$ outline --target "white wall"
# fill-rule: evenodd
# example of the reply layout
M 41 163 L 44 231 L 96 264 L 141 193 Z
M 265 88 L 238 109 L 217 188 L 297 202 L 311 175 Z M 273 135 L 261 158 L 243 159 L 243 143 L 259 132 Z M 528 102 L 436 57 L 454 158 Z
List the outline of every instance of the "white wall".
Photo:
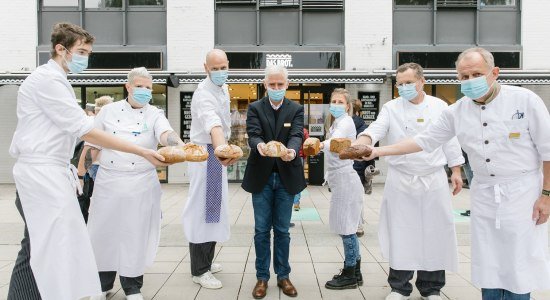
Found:
M 0 100 L 2 104 L 2 109 L 0 109 L 0 183 L 13 183 L 12 170 L 15 160 L 8 153 L 12 138 L 17 124 L 16 105 L 17 93 L 19 86 L 13 85 L 6 85 L 4 86 L 0 86 Z
M 355 70 L 360 71 L 371 71 L 377 69 L 392 69 L 392 21 L 393 11 L 392 5 L 393 1 L 389 0 L 346 0 L 345 5 L 345 68 L 349 71 Z
M 167 54 L 168 70 L 175 71 L 204 71 L 203 64 L 206 53 L 214 47 L 214 1 L 206 0 L 171 0 L 167 2 Z
M 527 0 L 522 2 L 522 18 L 521 31 L 523 50 L 523 69 L 528 70 L 534 70 L 539 69 L 550 70 L 550 59 L 548 59 L 548 50 L 550 47 L 550 19 L 547 14 L 550 10 L 550 1 L 546 0 Z
M 0 47 L 0 72 L 10 71 L 33 70 L 36 66 L 36 58 L 37 34 L 38 30 L 37 23 L 37 0 L 28 0 L 10 1 L 4 0 L 0 6 L 0 25 L 0 37 L 2 37 L 2 47 Z
M 197 87 L 197 84 L 183 84 L 176 88 L 172 88 L 168 87 L 168 119 L 174 130 L 179 134 L 181 133 L 181 122 L 180 91 L 194 92 Z M 187 172 L 187 163 L 180 163 L 168 167 L 168 183 L 189 183 L 189 180 Z

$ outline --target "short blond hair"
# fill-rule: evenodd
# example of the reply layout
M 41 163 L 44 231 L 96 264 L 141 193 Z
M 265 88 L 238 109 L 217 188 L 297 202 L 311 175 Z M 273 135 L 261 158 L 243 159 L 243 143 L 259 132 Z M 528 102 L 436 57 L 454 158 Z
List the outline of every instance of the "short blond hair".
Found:
M 475 48 L 470 48 L 463 51 L 458 57 L 455 63 L 455 67 L 457 67 L 460 62 L 467 56 L 470 54 L 474 53 L 478 53 L 481 55 L 489 69 L 495 68 L 494 57 L 491 52 L 483 48 L 479 47 L 473 47 Z
M 94 110 L 96 114 L 99 112 L 102 107 L 113 102 L 114 100 L 114 98 L 110 96 L 102 96 L 96 99 L 95 100 L 95 105 Z

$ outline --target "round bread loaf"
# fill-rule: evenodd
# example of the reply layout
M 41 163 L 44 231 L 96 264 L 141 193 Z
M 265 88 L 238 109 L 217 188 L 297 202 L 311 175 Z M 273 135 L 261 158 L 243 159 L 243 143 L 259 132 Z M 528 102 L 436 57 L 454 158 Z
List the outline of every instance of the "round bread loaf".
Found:
M 339 158 L 342 159 L 360 159 L 360 158 L 369 156 L 372 152 L 372 151 L 368 146 L 359 144 L 360 145 L 355 145 L 342 150 L 339 154 Z
M 214 153 L 217 157 L 225 159 L 229 159 L 227 158 L 234 159 L 240 158 L 243 156 L 243 152 L 241 148 L 235 145 L 225 144 L 226 145 L 221 145 L 216 148 Z
M 185 151 L 184 151 L 182 146 L 167 146 L 162 148 L 157 151 L 157 152 L 165 158 L 164 162 L 169 163 L 176 163 L 183 162 L 186 160 L 186 156 Z
M 208 154 L 207 150 L 202 146 L 192 143 L 187 143 L 182 147 L 185 152 L 186 157 L 185 155 L 187 161 L 194 162 L 202 162 L 207 160 L 209 155 Z
M 310 137 L 305 140 L 303 146 L 303 151 L 304 155 L 308 156 L 312 156 L 317 155 L 320 151 L 320 141 L 319 139 L 314 137 Z
M 287 148 L 281 143 L 277 141 L 271 141 L 266 144 L 266 145 L 263 151 L 266 156 L 273 157 L 281 157 L 286 154 L 287 150 Z

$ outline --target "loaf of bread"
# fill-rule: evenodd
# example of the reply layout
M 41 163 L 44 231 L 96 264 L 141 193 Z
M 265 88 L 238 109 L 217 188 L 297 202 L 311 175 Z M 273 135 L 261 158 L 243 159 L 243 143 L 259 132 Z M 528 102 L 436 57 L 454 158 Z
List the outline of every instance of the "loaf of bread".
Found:
M 277 141 L 272 141 L 268 142 L 263 150 L 263 151 L 266 156 L 273 157 L 280 157 L 284 156 L 287 152 L 287 148 L 281 143 Z
M 317 155 L 320 151 L 320 141 L 318 138 L 310 137 L 305 140 L 303 144 L 303 151 L 304 155 L 309 156 Z
M 200 162 L 205 161 L 207 160 L 209 155 L 208 154 L 207 150 L 202 146 L 197 145 L 192 143 L 187 143 L 182 147 L 185 152 L 185 157 L 187 161 L 194 162 Z
M 342 159 L 360 159 L 360 158 L 369 156 L 372 152 L 370 148 L 365 145 L 355 145 L 345 149 L 340 152 L 339 153 L 339 158 Z
M 338 153 L 343 150 L 351 146 L 351 139 L 347 138 L 332 138 L 330 141 L 330 149 L 329 149 L 331 152 Z
M 243 152 L 241 148 L 235 145 L 234 145 L 224 144 L 226 145 L 221 145 L 216 148 L 214 152 L 215 156 L 216 156 L 223 159 L 229 159 L 227 158 L 234 159 L 240 158 L 243 156 Z
M 158 150 L 157 152 L 165 158 L 164 162 L 169 163 L 175 163 L 184 162 L 186 159 L 186 154 L 182 146 L 167 146 Z

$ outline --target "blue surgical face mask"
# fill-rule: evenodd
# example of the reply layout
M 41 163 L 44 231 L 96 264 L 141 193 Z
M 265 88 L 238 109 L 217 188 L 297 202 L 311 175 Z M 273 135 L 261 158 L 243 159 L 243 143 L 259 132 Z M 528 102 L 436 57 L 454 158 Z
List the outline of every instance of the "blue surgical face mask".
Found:
M 466 96 L 474 100 L 478 99 L 482 97 L 488 93 L 490 87 L 488 85 L 486 76 L 482 76 L 468 80 L 461 81 L 461 92 Z
M 72 56 L 72 60 L 68 62 L 64 56 L 64 59 L 70 72 L 76 74 L 83 72 L 88 66 L 88 56 L 86 56 L 80 55 L 76 53 L 72 53 L 67 49 L 65 48 L 67 52 L 71 54 Z
M 398 86 L 398 92 L 400 96 L 406 100 L 411 101 L 418 96 L 418 92 L 416 89 L 416 83 L 410 83 L 408 84 L 402 84 Z
M 345 114 L 346 114 L 346 106 L 341 104 L 330 104 L 329 112 L 332 113 L 330 114 L 336 118 L 338 118 Z
M 150 102 L 150 101 L 152 97 L 152 92 L 150 89 L 144 88 L 134 87 L 133 90 L 132 96 L 134 101 L 135 101 L 141 105 L 145 105 Z
M 215 85 L 219 86 L 223 86 L 225 83 L 228 77 L 228 71 L 226 70 L 221 70 L 217 71 L 210 71 L 210 73 L 209 75 L 211 80 Z
M 269 98 L 273 101 L 275 102 L 279 102 L 283 100 L 286 93 L 286 89 L 276 90 L 270 89 L 268 88 L 267 90 Z

